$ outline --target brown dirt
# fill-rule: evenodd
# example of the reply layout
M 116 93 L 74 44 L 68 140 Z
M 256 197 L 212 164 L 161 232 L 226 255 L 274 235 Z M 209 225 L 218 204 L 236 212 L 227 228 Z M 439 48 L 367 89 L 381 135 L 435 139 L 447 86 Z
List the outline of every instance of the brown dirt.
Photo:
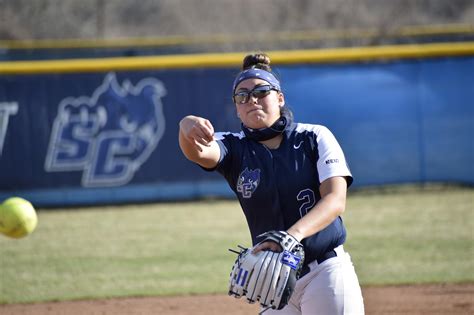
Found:
M 201 296 L 129 298 L 86 301 L 76 301 L 28 304 L 6 305 L 0 306 L 1 315 L 124 315 L 182 315 L 186 314 L 199 315 L 225 314 L 230 315 L 249 315 L 257 314 L 257 306 L 248 304 L 241 301 L 225 295 Z M 366 310 L 366 314 L 382 315 L 387 314 L 415 314 L 419 315 L 446 314 L 452 315 L 463 314 L 474 314 L 474 283 L 472 284 L 461 284 L 403 286 L 371 287 L 364 287 L 363 292 Z

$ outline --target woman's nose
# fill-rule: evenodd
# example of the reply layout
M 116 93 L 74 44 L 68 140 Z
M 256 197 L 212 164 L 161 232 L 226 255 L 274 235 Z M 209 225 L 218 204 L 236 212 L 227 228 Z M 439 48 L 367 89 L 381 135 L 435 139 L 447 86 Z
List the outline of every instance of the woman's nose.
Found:
M 258 101 L 258 98 L 251 93 L 250 95 L 249 93 L 249 103 L 255 103 L 255 105 Z

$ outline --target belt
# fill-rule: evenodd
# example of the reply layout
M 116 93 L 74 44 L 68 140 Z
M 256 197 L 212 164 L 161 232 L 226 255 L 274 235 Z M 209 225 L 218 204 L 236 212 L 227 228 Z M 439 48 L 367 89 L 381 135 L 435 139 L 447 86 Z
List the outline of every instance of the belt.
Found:
M 332 251 L 327 252 L 320 256 L 315 259 L 315 260 L 319 265 L 328 259 L 338 256 L 335 250 L 330 250 Z M 300 274 L 300 278 L 310 272 L 310 268 L 308 265 L 304 265 L 302 269 Z
M 316 261 L 320 264 L 328 259 L 332 258 L 337 256 L 337 254 L 335 250 L 332 250 L 328 252 L 317 258 L 316 257 Z

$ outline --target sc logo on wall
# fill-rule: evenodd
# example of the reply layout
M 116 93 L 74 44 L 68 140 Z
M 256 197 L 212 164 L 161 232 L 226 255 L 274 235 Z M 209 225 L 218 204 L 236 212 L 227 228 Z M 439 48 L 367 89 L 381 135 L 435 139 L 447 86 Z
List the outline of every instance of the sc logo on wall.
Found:
M 19 106 L 17 102 L 0 102 L 0 158 L 2 155 L 3 149 L 7 133 L 10 116 L 13 116 L 17 114 Z
M 105 78 L 102 84 L 94 92 L 92 96 L 70 97 L 63 99 L 58 106 L 58 113 L 54 122 L 45 163 L 45 170 L 51 172 L 82 171 L 82 187 L 93 187 L 118 186 L 128 183 L 143 163 L 147 160 L 158 144 L 164 133 L 165 125 L 161 99 L 166 95 L 166 90 L 162 82 L 154 78 L 146 78 L 133 85 L 128 81 L 119 84 L 114 73 L 109 73 Z

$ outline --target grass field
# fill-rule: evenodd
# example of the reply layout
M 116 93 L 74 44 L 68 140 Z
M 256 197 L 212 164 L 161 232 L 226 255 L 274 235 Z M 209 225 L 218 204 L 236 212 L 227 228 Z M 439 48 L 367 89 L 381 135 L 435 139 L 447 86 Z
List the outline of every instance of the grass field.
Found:
M 50 210 L 39 209 L 39 226 L 29 238 L 15 240 L 0 236 L 0 303 L 14 303 L 125 296 L 177 295 L 187 294 L 226 293 L 227 280 L 235 255 L 226 250 L 239 244 L 249 245 L 250 239 L 243 214 L 236 201 L 203 201 L 192 203 L 167 203 L 78 209 Z M 351 254 L 362 285 L 464 282 L 474 282 L 474 192 L 472 188 L 447 187 L 413 188 L 350 193 L 344 219 L 348 232 L 348 240 L 345 247 Z

